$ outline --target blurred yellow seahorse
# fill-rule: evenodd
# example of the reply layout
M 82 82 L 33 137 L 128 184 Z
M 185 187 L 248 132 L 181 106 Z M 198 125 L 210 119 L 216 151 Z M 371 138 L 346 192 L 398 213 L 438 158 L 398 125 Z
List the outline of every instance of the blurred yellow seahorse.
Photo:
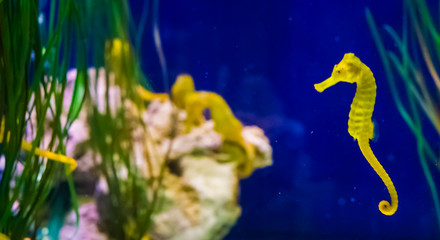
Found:
M 254 146 L 243 139 L 242 132 L 243 127 L 240 121 L 236 118 L 226 102 L 221 96 L 213 92 L 201 91 L 196 91 L 192 76 L 185 74 L 180 74 L 177 79 L 171 90 L 171 100 L 177 107 L 186 111 L 187 114 L 186 125 L 188 131 L 192 128 L 198 126 L 206 120 L 203 114 L 204 109 L 209 109 L 211 117 L 214 123 L 214 130 L 222 135 L 224 141 L 240 147 L 245 152 L 234 152 L 233 148 L 228 149 L 231 154 L 235 154 L 234 159 L 241 159 L 238 169 L 238 173 L 241 178 L 245 178 L 249 176 L 254 169 L 253 161 L 255 152 Z M 153 93 L 145 89 L 141 86 L 138 86 L 138 93 L 140 97 L 146 101 L 158 100 L 163 101 L 169 100 L 168 94 L 158 93 Z
M 215 124 L 214 126 L 214 130 L 222 135 L 224 141 L 240 147 L 244 150 L 244 155 L 237 153 L 235 156 L 236 159 L 240 155 L 244 157 L 239 165 L 239 169 L 238 173 L 241 178 L 245 178 L 249 176 L 254 169 L 253 161 L 255 148 L 251 144 L 244 140 L 242 133 L 242 124 L 235 116 L 225 100 L 219 95 L 213 92 L 203 91 L 196 91 L 192 77 L 186 74 L 182 74 L 178 76 L 176 81 L 171 90 L 171 95 L 173 103 L 178 107 L 186 110 L 187 115 L 186 124 L 188 129 L 200 125 L 205 119 L 203 113 L 204 109 L 209 109 L 210 111 L 211 118 Z
M 375 102 L 376 94 L 376 85 L 374 76 L 370 69 L 364 64 L 352 53 L 346 53 L 339 64 L 335 65 L 331 77 L 320 83 L 313 86 L 319 93 L 339 82 L 357 83 L 357 89 L 353 101 L 349 115 L 348 128 L 348 132 L 353 138 L 357 140 L 361 151 L 367 160 L 385 184 L 389 192 L 391 199 L 391 204 L 384 200 L 379 203 L 379 210 L 386 215 L 393 215 L 396 211 L 398 207 L 398 197 L 393 183 L 388 175 L 373 153 L 368 142 L 374 137 L 374 125 L 371 120 Z
M 36 146 L 35 150 L 35 154 L 48 159 L 59 162 L 67 164 L 71 165 L 70 166 L 69 172 L 72 172 L 77 166 L 77 162 L 73 159 L 69 157 L 59 154 L 54 153 L 46 150 L 42 150 Z M 26 151 L 30 152 L 32 149 L 32 143 L 22 140 L 21 148 Z M 0 125 L 0 145 L 3 141 L 3 137 L 5 128 L 5 123 L 4 118 Z M 9 132 L 8 134 L 8 139 L 9 137 Z

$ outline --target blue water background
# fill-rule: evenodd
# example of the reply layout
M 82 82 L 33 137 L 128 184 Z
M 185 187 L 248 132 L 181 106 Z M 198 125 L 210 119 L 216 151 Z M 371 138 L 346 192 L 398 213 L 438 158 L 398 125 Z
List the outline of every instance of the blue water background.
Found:
M 264 129 L 273 147 L 273 166 L 260 170 L 241 182 L 240 203 L 242 207 L 242 215 L 226 240 L 249 239 L 440 239 L 432 199 L 417 156 L 415 139 L 397 111 L 385 78 L 384 69 L 365 19 L 365 7 L 369 7 L 389 48 L 395 51 L 395 46 L 380 26 L 387 23 L 401 32 L 402 20 L 402 1 L 396 0 L 355 1 L 351 0 L 329 1 L 285 0 L 275 1 L 253 0 L 217 1 L 195 0 L 161 0 L 159 21 L 163 47 L 171 81 L 180 73 L 190 73 L 194 78 L 197 89 L 218 92 L 224 97 L 238 117 L 247 125 L 258 125 Z M 381 200 L 389 200 L 389 195 L 383 183 L 361 154 L 357 144 L 347 132 L 348 111 L 355 92 L 355 85 L 341 83 L 320 94 L 312 86 L 329 77 L 333 67 L 348 52 L 353 52 L 373 71 L 377 82 L 377 99 L 373 117 L 379 126 L 380 136 L 377 142 L 370 145 L 395 184 L 399 197 L 399 209 L 394 216 L 383 216 L 376 207 Z M 142 52 L 143 68 L 156 91 L 165 90 L 150 27 L 145 33 Z M 139 1 L 132 1 L 134 20 L 139 19 L 142 5 Z M 439 179 L 438 171 L 432 168 L 437 184 Z M 425 129 L 434 132 L 432 126 L 426 121 Z M 437 10 L 437 4 L 432 1 L 431 8 Z M 431 138 L 438 147 L 438 138 Z

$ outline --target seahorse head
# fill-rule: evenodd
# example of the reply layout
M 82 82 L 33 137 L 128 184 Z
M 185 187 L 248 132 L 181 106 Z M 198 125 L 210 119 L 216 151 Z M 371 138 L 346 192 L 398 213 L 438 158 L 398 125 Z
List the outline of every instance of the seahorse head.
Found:
M 345 82 L 352 83 L 357 82 L 362 74 L 360 74 L 361 70 L 366 67 L 353 53 L 346 53 L 340 63 L 335 65 L 333 71 L 331 77 L 320 83 L 313 85 L 318 92 L 322 92 L 326 89 L 334 85 L 339 82 Z

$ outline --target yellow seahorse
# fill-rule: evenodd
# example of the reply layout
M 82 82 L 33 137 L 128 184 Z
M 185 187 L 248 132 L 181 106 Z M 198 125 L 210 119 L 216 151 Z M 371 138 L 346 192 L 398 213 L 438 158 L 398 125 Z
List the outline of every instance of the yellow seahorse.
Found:
M 339 64 L 335 65 L 331 77 L 324 81 L 314 86 L 317 91 L 321 92 L 339 82 L 357 83 L 357 89 L 353 101 L 349 115 L 348 127 L 348 131 L 351 136 L 358 141 L 360 149 L 364 156 L 385 184 L 389 192 L 391 199 L 391 204 L 384 200 L 379 203 L 379 210 L 386 215 L 393 215 L 396 211 L 398 207 L 398 196 L 393 183 L 388 175 L 373 153 L 368 141 L 374 137 L 374 125 L 371 120 L 375 102 L 376 94 L 376 85 L 374 76 L 370 69 L 364 64 L 352 53 L 346 53 Z
M 36 147 L 35 150 L 35 154 L 48 159 L 59 162 L 71 165 L 70 166 L 69 173 L 76 169 L 77 165 L 77 162 L 73 159 L 69 157 L 59 154 L 54 153 L 49 151 L 40 149 L 41 148 Z M 21 148 L 26 151 L 30 152 L 32 149 L 32 143 L 22 140 Z M 5 123 L 4 119 L 3 119 L 0 125 L 0 145 L 3 141 L 3 137 L 5 128 Z M 8 140 L 9 138 L 9 132 L 8 134 Z
M 211 117 L 214 123 L 214 130 L 222 135 L 224 142 L 232 143 L 235 146 L 239 146 L 244 152 L 244 156 L 241 151 L 235 152 L 232 147 L 228 153 L 235 154 L 234 159 L 241 159 L 238 169 L 238 173 L 241 178 L 246 178 L 252 173 L 255 167 L 253 161 L 255 152 L 255 148 L 242 137 L 242 124 L 235 116 L 225 100 L 219 95 L 213 92 L 201 91 L 196 91 L 192 76 L 185 74 L 180 74 L 177 78 L 171 90 L 171 100 L 179 109 L 185 109 L 187 114 L 186 124 L 187 130 L 200 125 L 205 119 L 203 111 L 209 108 Z M 142 86 L 138 86 L 138 93 L 141 98 L 146 101 L 158 100 L 163 101 L 170 100 L 168 94 L 153 93 L 145 89 Z
M 222 135 L 225 142 L 228 142 L 241 147 L 245 153 L 241 164 L 239 164 L 239 169 L 238 173 L 241 178 L 245 178 L 249 176 L 255 168 L 251 159 L 254 159 L 254 147 L 243 138 L 242 133 L 242 124 L 235 116 L 225 100 L 219 95 L 213 92 L 201 91 L 196 91 L 192 77 L 186 74 L 182 74 L 178 76 L 171 90 L 171 95 L 173 103 L 178 107 L 186 110 L 187 116 L 186 124 L 188 129 L 200 125 L 205 119 L 203 113 L 204 109 L 209 109 L 210 111 L 211 118 L 215 124 L 214 126 L 214 130 Z

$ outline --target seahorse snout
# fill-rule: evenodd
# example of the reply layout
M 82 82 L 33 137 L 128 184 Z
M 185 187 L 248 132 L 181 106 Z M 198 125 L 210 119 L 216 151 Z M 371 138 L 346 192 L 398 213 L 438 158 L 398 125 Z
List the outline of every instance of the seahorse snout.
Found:
M 318 84 L 314 84 L 315 89 L 319 92 L 323 92 L 323 91 L 339 82 L 340 81 L 335 80 L 335 78 L 333 77 L 331 77 Z

